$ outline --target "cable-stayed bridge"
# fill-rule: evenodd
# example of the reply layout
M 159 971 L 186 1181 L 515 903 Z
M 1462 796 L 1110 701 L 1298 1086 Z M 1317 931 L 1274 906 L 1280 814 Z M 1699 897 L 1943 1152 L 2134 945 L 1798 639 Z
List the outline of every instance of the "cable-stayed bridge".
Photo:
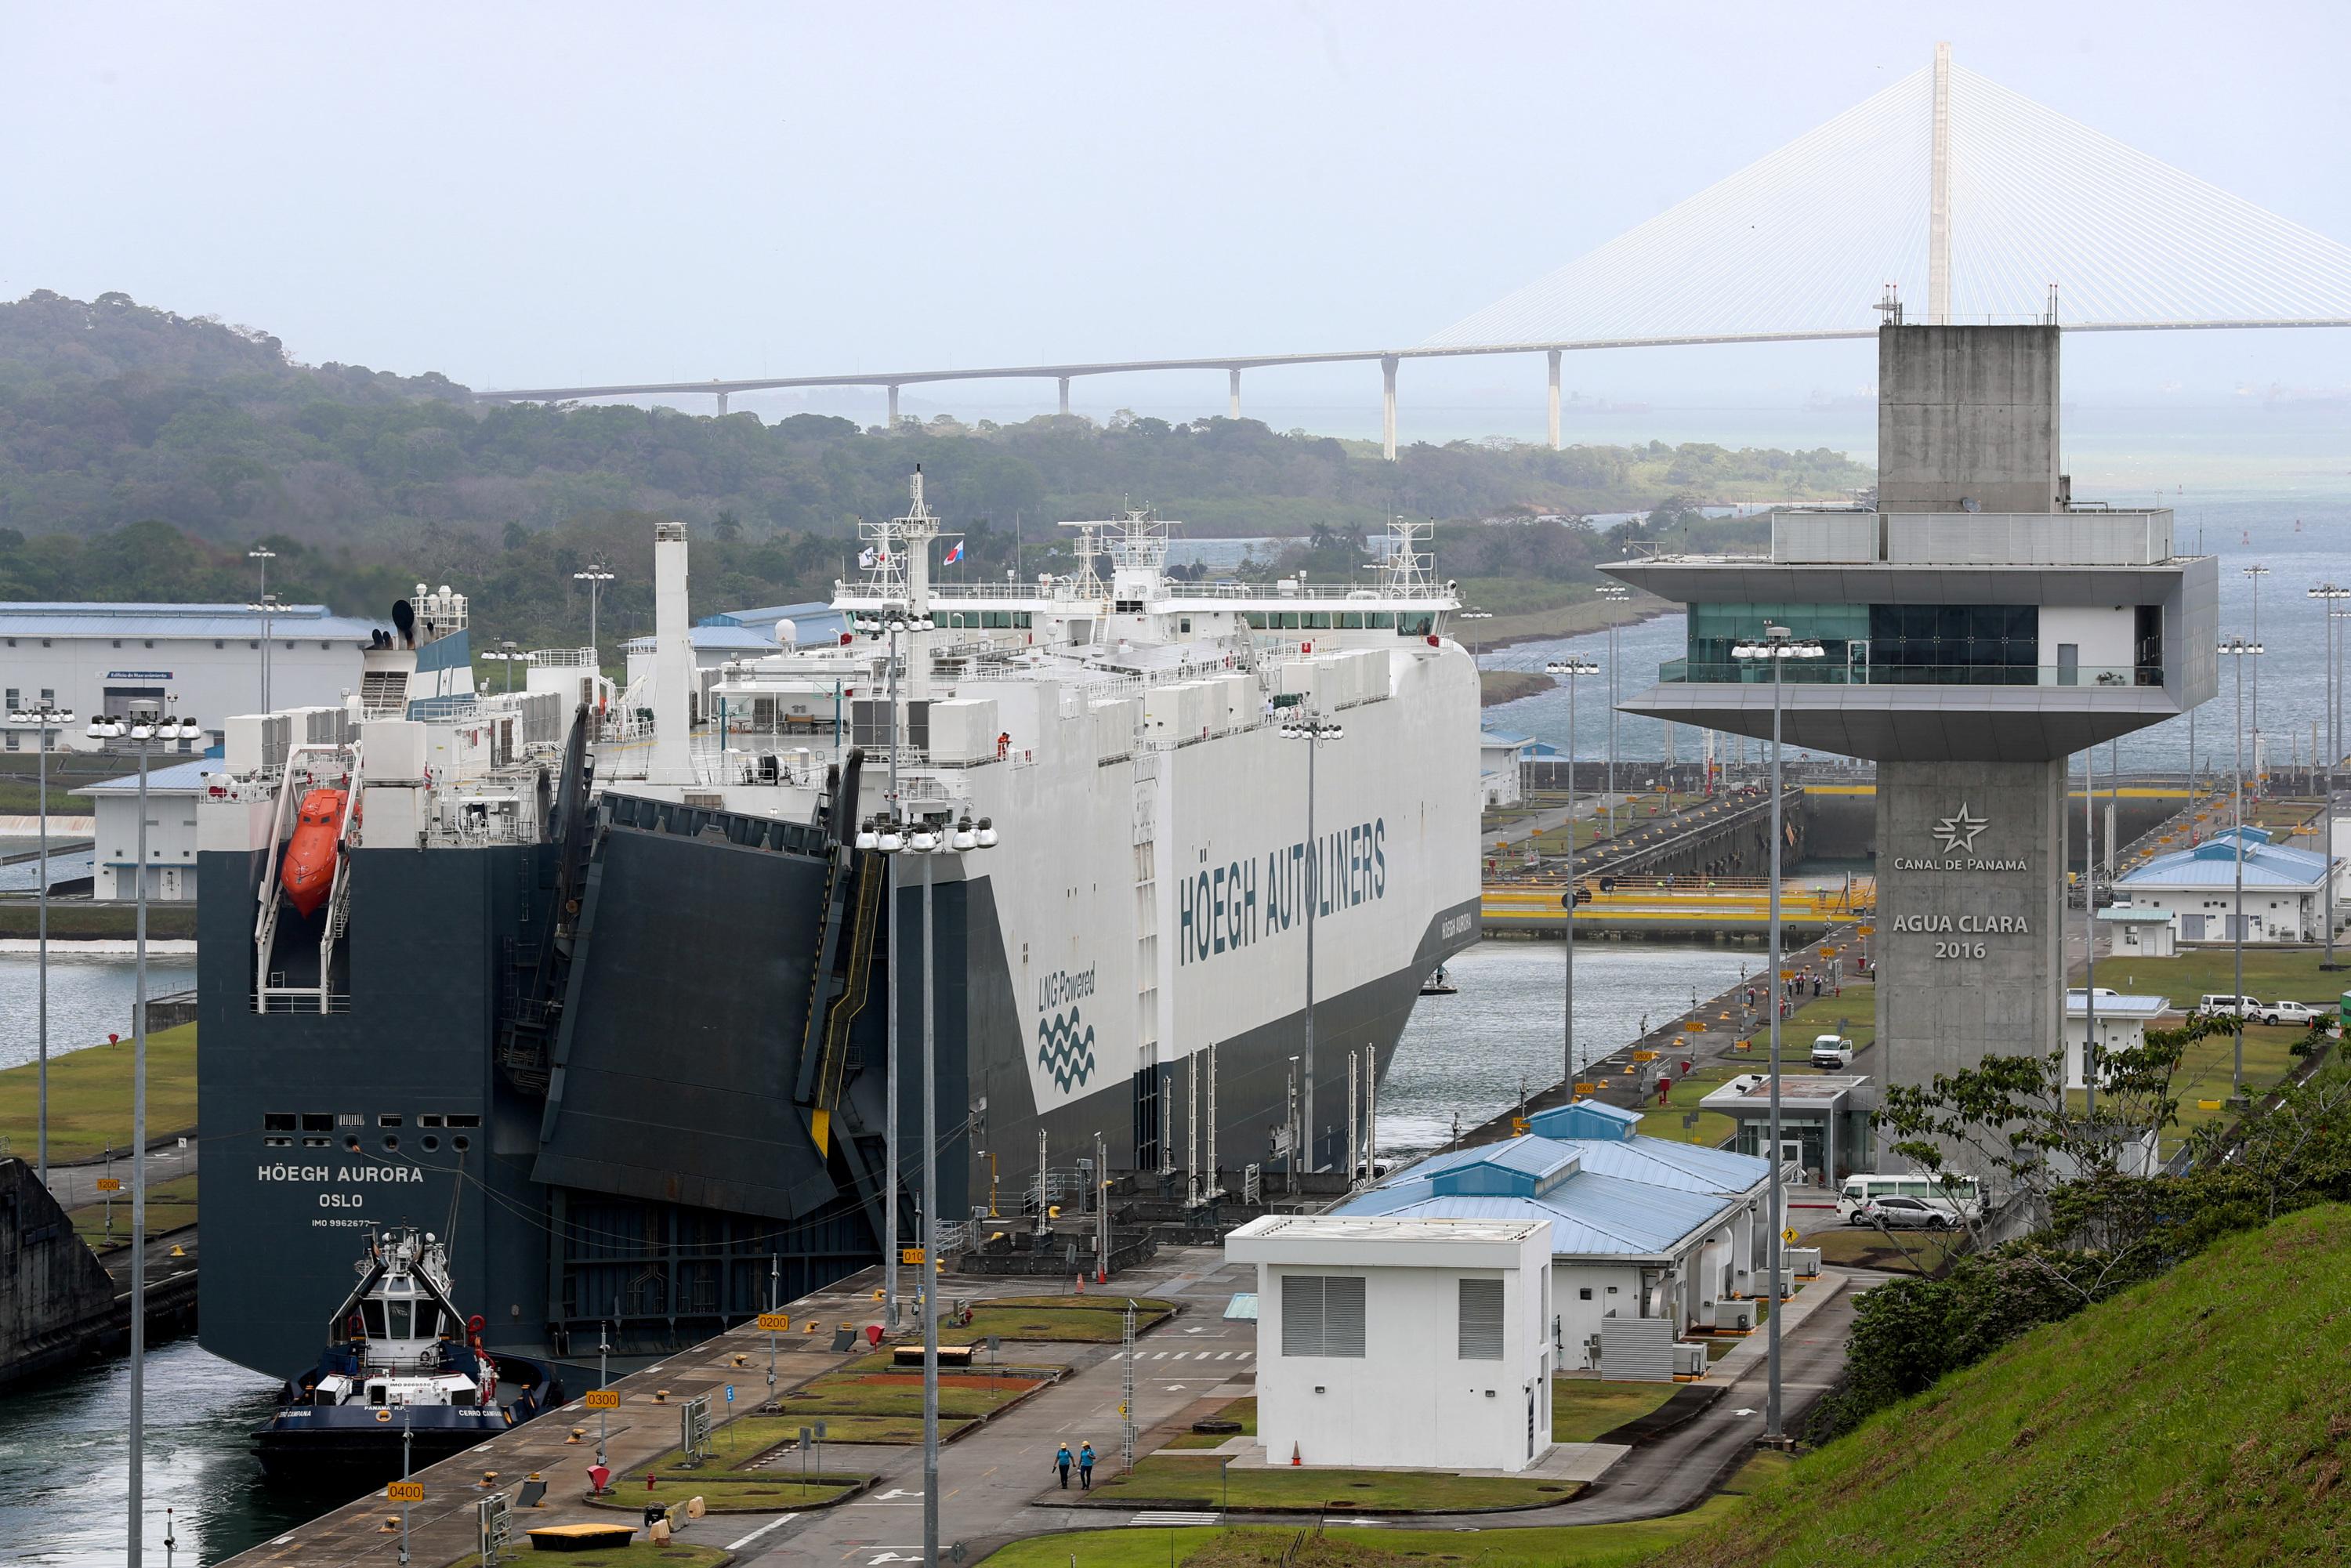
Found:
M 1501 354 L 1547 355 L 1550 443 L 1561 445 L 1561 359 L 1565 352 L 1600 349 L 1823 340 L 1874 337 L 1871 312 L 1899 299 L 1912 319 L 1936 323 L 2056 320 L 2071 330 L 2351 327 L 2351 247 L 2260 207 L 1956 65 L 1943 44 L 1928 65 L 1792 141 L 1555 271 L 1412 346 L 1366 349 L 480 391 L 484 401 L 536 402 L 650 395 L 713 394 L 722 413 L 734 392 L 824 387 L 883 387 L 893 430 L 902 386 L 948 381 L 1056 379 L 1064 414 L 1073 378 L 1140 371 L 1223 370 L 1228 376 L 1228 413 L 1238 418 L 1242 371 L 1297 365 L 1376 361 L 1383 372 L 1384 454 L 1395 456 L 1397 371 L 1404 360 Z

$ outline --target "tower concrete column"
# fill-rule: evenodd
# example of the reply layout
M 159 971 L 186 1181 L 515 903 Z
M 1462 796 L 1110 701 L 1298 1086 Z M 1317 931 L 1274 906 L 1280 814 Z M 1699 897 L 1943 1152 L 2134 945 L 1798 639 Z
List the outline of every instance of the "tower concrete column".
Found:
M 1876 836 L 1881 862 L 1875 937 L 1876 1061 L 1872 1076 L 1881 1082 L 1919 1084 L 1976 1065 L 1986 1053 L 2037 1055 L 2062 1034 L 2064 982 L 2063 822 L 2067 759 L 2061 758 L 2022 761 L 1879 759 Z
M 1241 371 L 1237 368 L 1228 371 L 1228 418 L 1238 420 L 1241 415 L 1240 391 Z
M 885 429 L 888 433 L 896 434 L 900 420 L 899 386 L 895 383 L 889 383 L 886 388 L 887 401 Z
M 1551 448 L 1555 451 L 1562 449 L 1561 385 L 1562 382 L 1562 350 L 1548 350 L 1548 434 Z
M 1059 413 L 1065 418 L 1071 413 L 1071 401 L 1070 396 L 1071 378 L 1067 376 L 1059 377 Z
M 726 417 L 729 412 L 729 394 L 723 390 L 716 393 L 716 414 L 720 417 Z
M 1395 388 L 1398 360 L 1395 355 L 1382 357 L 1380 361 L 1383 372 L 1384 391 L 1383 442 L 1384 459 L 1393 462 L 1396 456 L 1396 414 Z

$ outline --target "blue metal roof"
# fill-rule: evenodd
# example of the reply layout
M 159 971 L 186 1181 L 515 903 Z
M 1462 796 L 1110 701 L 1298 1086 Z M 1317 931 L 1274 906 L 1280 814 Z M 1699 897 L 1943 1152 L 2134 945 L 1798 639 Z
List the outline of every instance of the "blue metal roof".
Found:
M 1431 1218 L 1550 1220 L 1554 1257 L 1644 1259 L 1670 1254 L 1721 1220 L 1726 1200 L 1715 1195 L 1684 1192 L 1587 1171 L 1580 1172 L 1540 1197 L 1446 1196 L 1434 1191 L 1428 1183 L 1407 1176 L 1352 1200 L 1333 1212 L 1343 1215 Z
M 217 758 L 194 758 L 162 767 L 151 766 L 148 779 L 149 793 L 195 792 L 204 789 L 203 775 L 218 769 Z M 87 796 L 124 794 L 135 795 L 140 784 L 136 772 L 119 778 L 101 781 L 70 791 L 76 796 Z
M 2143 866 L 2117 879 L 2117 887 L 2232 887 L 2236 882 L 2239 850 L 2236 831 L 2232 828 L 2190 848 L 2158 856 Z M 2327 862 L 2322 853 L 2273 843 L 2262 830 L 2250 828 L 2243 830 L 2243 880 L 2248 886 L 2314 890 L 2323 883 Z
M 1554 1140 L 1578 1138 L 1619 1141 L 1635 1136 L 1641 1119 L 1640 1113 L 1587 1098 L 1540 1112 L 1528 1119 L 1529 1132 Z
M 238 603 L 33 602 L 0 602 L 0 635 L 25 637 L 184 638 L 256 638 L 261 634 L 262 614 Z M 366 642 L 381 622 L 335 615 L 324 604 L 279 605 L 269 615 L 273 639 Z
M 708 626 L 756 627 L 770 631 L 777 620 L 790 619 L 797 622 L 825 617 L 841 618 L 841 613 L 827 601 L 807 601 L 799 603 L 724 612 L 705 618 L 696 624 Z
M 1333 1211 L 1342 1214 L 1436 1218 L 1547 1219 L 1552 1223 L 1554 1256 L 1646 1257 L 1673 1251 L 1692 1234 L 1717 1222 L 1727 1206 L 1768 1178 L 1768 1163 L 1757 1157 L 1645 1136 L 1561 1139 L 1529 1134 L 1499 1144 L 1437 1153 Z M 1479 1177 L 1521 1174 L 1517 1191 L 1492 1191 Z

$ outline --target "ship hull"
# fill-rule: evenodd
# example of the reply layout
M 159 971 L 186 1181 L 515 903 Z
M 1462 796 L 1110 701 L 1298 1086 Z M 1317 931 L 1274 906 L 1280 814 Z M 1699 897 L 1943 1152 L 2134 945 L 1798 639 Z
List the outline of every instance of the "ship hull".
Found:
M 1201 1160 L 1225 1192 L 1241 1190 L 1245 1167 L 1337 1166 L 1430 972 L 1477 937 L 1475 678 L 1466 656 L 1398 653 L 1395 695 L 1346 709 L 1348 738 L 1327 748 L 1260 728 L 1155 749 L 1012 705 L 1052 696 L 1004 690 L 1004 727 L 1063 736 L 1060 748 L 969 768 L 959 807 L 998 823 L 997 850 L 891 862 L 849 847 L 810 810 L 734 789 L 680 799 L 617 785 L 601 796 L 576 881 L 558 843 L 352 850 L 336 1010 L 255 1012 L 254 909 L 268 852 L 202 852 L 199 1075 L 207 1151 L 201 1339 L 214 1354 L 284 1378 L 302 1370 L 323 1313 L 349 1289 L 351 1233 L 403 1221 L 440 1231 L 492 1352 L 590 1365 L 606 1324 L 620 1360 L 665 1354 L 879 1260 L 888 1231 L 889 999 L 897 999 L 902 1245 L 913 1242 L 926 1023 L 937 1089 L 939 1217 L 947 1222 L 1021 1213 L 1042 1168 L 1065 1182 L 1081 1159 L 1151 1180 Z M 871 769 L 835 806 L 846 821 L 878 800 Z M 543 1051 L 517 1046 L 517 1019 L 546 1020 Z M 1295 1093 L 1306 1151 L 1282 1147 Z

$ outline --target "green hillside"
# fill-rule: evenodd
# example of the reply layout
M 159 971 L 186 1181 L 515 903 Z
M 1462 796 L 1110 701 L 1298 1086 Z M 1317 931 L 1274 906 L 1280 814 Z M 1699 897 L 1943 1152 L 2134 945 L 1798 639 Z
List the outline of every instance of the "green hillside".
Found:
M 2160 1278 L 2022 1339 L 1801 1461 L 1711 1528 L 1654 1561 L 1674 1568 L 1819 1564 L 2336 1563 L 2351 1561 L 2351 1206 L 2317 1207 L 2221 1240 Z
M 1643 537 L 1679 539 L 1759 528 L 1698 519 L 1698 502 L 1838 497 L 1870 476 L 1839 453 L 1737 449 L 1706 444 L 1549 446 L 1507 442 L 1413 444 L 1387 463 L 1375 444 L 1273 430 L 1255 419 L 1050 416 L 1007 425 L 941 416 L 890 433 L 810 413 L 768 422 L 657 408 L 486 404 L 444 377 L 297 362 L 268 332 L 154 308 L 111 292 L 87 303 L 42 289 L 0 306 L 0 600 L 143 598 L 244 601 L 256 589 L 247 547 L 264 541 L 277 552 L 269 580 L 283 598 L 375 615 L 420 578 L 471 592 L 476 637 L 578 642 L 588 608 L 572 574 L 592 560 L 619 573 L 602 595 L 600 632 L 622 638 L 649 630 L 651 524 L 673 517 L 694 525 L 696 609 L 741 608 L 824 597 L 858 549 L 855 523 L 903 508 L 910 469 L 924 466 L 930 501 L 967 545 L 956 579 L 1071 570 L 1063 520 L 1150 506 L 1198 536 L 1277 536 L 1300 541 L 1280 566 L 1335 580 L 1367 569 L 1353 543 L 1395 512 L 1439 519 L 1438 569 L 1503 596 L 1515 584 L 1530 608 L 1555 609 L 1591 591 L 1596 561 L 1623 554 L 1623 539 L 1545 517 L 1657 507 Z

